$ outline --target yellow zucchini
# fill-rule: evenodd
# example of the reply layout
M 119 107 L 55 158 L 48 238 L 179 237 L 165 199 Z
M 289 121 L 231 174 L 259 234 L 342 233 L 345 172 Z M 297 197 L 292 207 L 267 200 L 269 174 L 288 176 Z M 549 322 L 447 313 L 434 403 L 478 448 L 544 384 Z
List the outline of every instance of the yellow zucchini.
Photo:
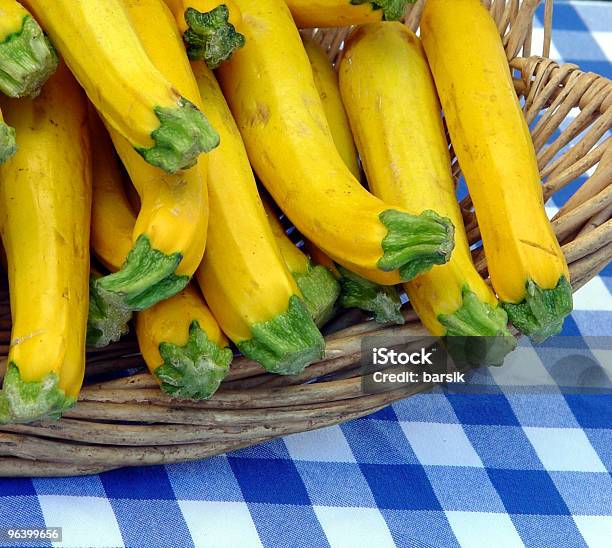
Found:
M 148 57 L 130 23 L 130 16 L 123 0 L 26 0 L 27 4 L 51 38 L 91 100 L 112 127 L 127 140 L 146 161 L 168 172 L 172 173 L 193 165 L 201 152 L 210 150 L 218 145 L 218 136 L 203 115 L 191 101 L 177 91 L 172 82 L 165 78 Z
M 86 102 L 78 86 L 64 65 L 49 80 L 37 99 L 1 100 L 8 122 L 16 128 L 19 151 L 0 168 L 0 230 L 7 258 L 12 317 L 13 321 L 7 369 L 0 398 L 0 422 L 26 422 L 50 416 L 56 417 L 75 402 L 83 380 L 85 364 L 85 343 L 88 303 L 89 241 L 91 182 Z
M 163 391 L 175 397 L 202 399 L 212 395 L 227 372 L 233 354 L 226 347 L 227 343 L 198 290 L 189 285 L 176 295 L 136 315 L 136 332 L 141 352 L 152 375 L 158 380 Z M 91 133 L 96 145 L 93 156 L 93 200 L 91 230 L 92 250 L 99 260 L 112 271 L 118 270 L 124 262 L 130 250 L 132 234 L 136 218 L 124 189 L 122 177 L 117 161 L 113 155 L 110 140 L 98 119 L 90 116 Z M 122 308 L 100 300 L 92 284 L 87 343 L 100 347 L 118 339 L 126 332 L 131 313 L 126 314 Z
M 453 224 L 431 211 L 394 209 L 366 191 L 345 166 L 335 147 L 314 82 L 311 68 L 297 29 L 285 4 L 280 0 L 236 0 L 245 20 L 246 45 L 218 69 L 223 90 L 240 129 L 253 167 L 275 201 L 301 232 L 338 263 L 373 281 L 389 285 L 408 280 L 438 264 L 446 263 L 453 246 Z
M 321 46 L 311 38 L 303 37 L 303 43 L 311 65 L 315 85 L 320 96 L 325 114 L 335 146 L 345 164 L 349 169 L 356 179 L 360 179 L 361 175 L 355 144 L 341 96 L 338 83 L 338 75 L 329 58 Z
M 330 270 L 323 265 L 313 265 L 308 256 L 295 245 L 287 235 L 272 206 L 268 201 L 264 200 L 264 206 L 271 229 L 283 259 L 298 286 L 310 314 L 317 325 L 322 326 L 331 318 L 335 310 L 335 304 L 340 294 L 340 285 Z
M 374 23 L 357 28 L 346 43 L 345 54 L 340 66 L 340 82 L 342 94 L 372 192 L 388 202 L 399 207 L 411 202 L 424 209 L 430 208 L 451 219 L 455 227 L 455 247 L 447 264 L 434 267 L 430 272 L 404 284 L 412 305 L 427 329 L 435 336 L 470 336 L 493 337 L 487 360 L 499 364 L 516 343 L 507 328 L 507 316 L 492 292 L 476 270 L 473 264 L 451 173 L 449 152 L 442 121 L 439 102 L 421 43 L 414 33 L 401 23 Z
M 339 27 L 383 21 L 397 21 L 403 16 L 408 3 L 412 3 L 416 0 L 285 0 L 298 27 L 302 28 L 323 27 Z
M 527 125 L 514 89 L 505 53 L 496 25 L 488 12 L 478 0 L 428 0 L 424 11 L 421 29 L 425 49 L 445 115 L 451 139 L 468 186 L 478 220 L 492 284 L 513 325 L 537 342 L 561 330 L 564 319 L 572 310 L 572 296 L 567 265 L 544 209 L 542 190 L 535 152 Z
M 311 242 L 305 241 L 305 248 L 313 264 L 327 268 L 337 279 L 341 288 L 338 304 L 345 308 L 358 308 L 372 313 L 376 322 L 404 324 L 404 318 L 400 311 L 401 303 L 398 293 L 394 287 L 376 284 L 336 264 Z M 338 75 L 321 46 L 309 38 L 303 38 L 304 46 L 312 67 L 315 85 L 321 99 L 325 114 L 335 146 L 346 166 L 358 180 L 361 176 L 356 147 L 342 100 L 338 80 Z
M 92 152 L 92 173 L 93 203 L 91 215 L 91 246 L 96 256 L 104 266 L 113 272 L 120 270 L 132 248 L 132 234 L 136 220 L 136 216 L 130 203 L 123 189 L 123 174 L 108 134 L 102 122 L 94 111 L 90 109 L 89 116 L 89 126 L 91 139 L 95 146 Z
M 108 124 L 110 134 L 116 149 L 140 197 L 141 206 L 133 231 L 133 248 L 119 272 L 95 280 L 96 291 L 105 301 L 129 310 L 143 310 L 177 293 L 186 285 L 201 261 L 205 247 L 208 221 L 207 168 L 207 155 L 200 156 L 195 167 L 176 174 L 168 174 L 146 163 L 132 148 L 126 139 Z M 161 71 L 189 101 L 201 107 L 200 96 L 173 17 L 163 3 L 158 0 L 123 0 L 123 4 L 136 32 L 137 37 L 157 70 Z
M 242 24 L 241 14 L 237 6 L 230 0 L 164 0 L 175 16 L 180 30 L 186 43 L 188 56 L 193 60 L 203 60 L 209 68 L 215 69 L 223 62 L 230 58 L 235 50 L 244 46 L 245 40 L 244 35 L 237 31 Z
M 98 260 L 112 272 L 117 272 L 125 262 L 132 248 L 132 235 L 136 217 L 123 190 L 123 176 L 109 136 L 94 109 L 90 107 L 89 116 L 89 127 L 91 140 L 95 145 L 92 151 L 92 199 L 91 222 L 91 249 Z M 97 281 L 104 277 L 102 273 L 92 270 L 90 281 L 90 296 L 87 335 L 87 345 L 97 347 L 103 347 L 118 340 L 128 329 L 127 324 L 133 315 L 131 309 L 119 304 L 113 299 L 106 299 L 99 293 Z
M 179 293 L 173 297 L 137 314 L 136 319 L 136 331 L 139 347 L 150 372 L 158 381 L 162 390 L 169 395 L 176 398 L 188 398 L 197 400 L 208 399 L 213 395 L 228 372 L 233 355 L 231 350 L 227 347 L 228 343 L 202 297 L 199 290 L 190 283 Z
M 194 62 L 193 66 L 201 95 L 206 105 L 205 111 L 220 132 L 222 143 L 210 156 L 209 169 L 210 225 L 206 253 L 196 276 L 206 300 L 222 329 L 243 354 L 260 363 L 269 371 L 282 374 L 294 374 L 323 356 L 324 341 L 307 311 L 296 283 L 287 269 L 275 242 L 257 191 L 256 185 L 240 135 L 213 73 L 202 62 Z
M 21 4 L 14 0 L 0 0 L 0 91 L 10 97 L 37 96 L 42 86 L 56 69 L 58 64 L 58 57 L 53 47 L 34 18 Z

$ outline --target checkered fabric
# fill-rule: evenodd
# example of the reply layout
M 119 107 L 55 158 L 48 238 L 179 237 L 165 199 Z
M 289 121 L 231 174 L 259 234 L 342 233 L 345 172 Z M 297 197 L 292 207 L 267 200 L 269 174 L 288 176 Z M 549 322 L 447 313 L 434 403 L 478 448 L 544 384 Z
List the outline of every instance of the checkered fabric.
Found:
M 472 382 L 490 388 L 480 394 L 442 389 L 407 399 L 366 418 L 313 432 L 289 436 L 266 444 L 198 462 L 114 471 L 90 477 L 59 479 L 0 479 L 0 526 L 63 526 L 63 547 L 256 547 L 389 547 L 396 546 L 537 547 L 612 546 L 612 391 L 567 391 L 560 368 L 550 369 L 568 349 L 545 345 L 536 349 L 523 340 L 509 367 L 476 372 Z M 553 57 L 611 77 L 612 2 L 557 2 L 555 6 Z M 580 337 L 612 335 L 612 265 L 575 295 L 575 311 L 565 324 L 564 334 Z M 520 367 L 526 355 L 538 364 L 525 375 L 547 388 L 540 393 L 517 390 L 516 381 L 504 382 L 505 371 Z M 571 185 L 547 205 L 551 215 L 575 189 Z M 611 364 L 610 353 L 593 350 L 599 359 Z M 600 385 L 610 387 L 610 379 L 599 379 Z M 543 32 L 536 28 L 536 42 Z

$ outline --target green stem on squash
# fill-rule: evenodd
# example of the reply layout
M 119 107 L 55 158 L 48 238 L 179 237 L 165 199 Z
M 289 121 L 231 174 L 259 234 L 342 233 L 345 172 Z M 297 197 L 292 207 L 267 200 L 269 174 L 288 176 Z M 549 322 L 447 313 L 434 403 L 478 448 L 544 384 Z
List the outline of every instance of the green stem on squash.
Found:
M 380 220 L 387 227 L 388 232 L 382 242 L 383 255 L 378 262 L 378 268 L 384 271 L 391 271 L 399 269 L 399 273 L 403 281 L 409 281 L 417 276 L 426 272 L 436 265 L 445 264 L 450 258 L 454 245 L 454 227 L 451 221 L 430 210 L 426 210 L 419 215 L 413 215 L 395 210 L 387 210 L 380 214 Z
M 238 343 L 237 347 L 243 354 L 259 363 L 269 372 L 285 375 L 292 375 L 300 373 L 305 367 L 314 362 L 323 358 L 324 354 L 325 342 L 311 317 L 305 304 L 300 298 L 294 295 L 290 297 L 287 310 L 269 321 L 262 322 L 251 326 L 252 338 Z
M 11 97 L 15 98 L 27 96 L 34 97 L 39 94 L 42 86 L 58 67 L 59 59 L 53 47 L 34 18 L 27 14 L 23 19 L 22 27 L 19 31 L 9 35 L 0 43 L 0 91 Z
M 201 111 L 187 99 L 181 97 L 177 106 L 173 108 L 163 107 L 155 107 L 154 111 L 160 122 L 160 126 L 151 133 L 151 137 L 156 144 L 150 148 L 136 148 L 137 152 L 149 163 L 169 173 L 175 173 L 180 170 L 194 166 L 200 153 L 210 151 L 219 145 L 220 139 L 218 134 Z
M 229 10 L 224 3 L 209 12 L 201 12 L 193 8 L 186 9 L 184 17 L 188 27 L 183 36 L 187 46 L 187 54 L 191 60 L 203 60 L 210 69 L 215 69 L 222 63 L 230 59 L 234 51 L 244 46 L 246 42 L 245 37 L 236 31 L 235 27 L 229 22 Z
M 162 391 L 173 397 L 200 400 L 209 399 L 216 391 L 229 370 L 233 355 L 229 348 L 222 348 L 210 340 L 198 322 L 194 320 L 189 327 L 189 336 L 186 344 L 181 346 L 163 341 L 158 348 L 164 363 L 155 370 L 155 376 L 159 379 Z

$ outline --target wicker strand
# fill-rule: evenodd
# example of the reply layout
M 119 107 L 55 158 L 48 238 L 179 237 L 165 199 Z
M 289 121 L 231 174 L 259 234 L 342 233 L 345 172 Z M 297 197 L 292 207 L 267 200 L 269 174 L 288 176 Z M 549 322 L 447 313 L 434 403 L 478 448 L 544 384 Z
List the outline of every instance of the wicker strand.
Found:
M 0 457 L 0 477 L 35 477 L 81 476 L 101 473 L 116 468 L 112 466 L 98 466 L 58 463 L 41 460 L 27 460 L 16 458 L 8 458 Z
M 564 253 L 568 261 L 574 262 L 602 248 L 608 243 L 612 241 L 612 220 L 608 220 L 601 225 L 597 225 L 591 230 L 580 233 L 578 238 L 567 244 L 563 248 Z M 609 206 L 605 214 L 609 215 L 612 210 Z
M 550 57 L 550 53 L 552 38 L 551 33 L 552 29 L 553 17 L 553 0 L 546 0 L 545 5 L 544 28 L 544 34 L 543 49 L 542 56 L 546 58 Z
M 612 141 L 608 140 L 601 145 L 602 149 L 601 159 L 595 171 L 588 181 L 584 184 L 569 198 L 556 215 L 553 220 L 571 211 L 605 189 L 609 185 L 612 180 Z
M 599 163 L 607 146 L 609 146 L 609 141 L 606 141 L 589 152 L 589 153 L 561 172 L 550 178 L 543 184 L 543 192 L 545 202 L 552 195 L 563 188 L 568 184 L 572 182 L 585 172 Z
M 586 235 L 600 226 L 612 217 L 612 204 L 611 204 L 591 218 L 577 234 L 576 239 L 578 239 Z

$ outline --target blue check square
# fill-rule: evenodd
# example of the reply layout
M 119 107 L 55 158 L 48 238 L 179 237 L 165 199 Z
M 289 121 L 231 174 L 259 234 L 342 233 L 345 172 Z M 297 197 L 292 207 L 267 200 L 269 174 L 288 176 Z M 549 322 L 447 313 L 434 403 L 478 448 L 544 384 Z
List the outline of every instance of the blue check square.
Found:
M 358 463 L 315 462 L 311 461 L 296 461 L 295 465 L 303 481 L 313 505 L 328 506 L 343 506 L 367 508 L 376 507 L 376 503 Z
M 440 388 L 436 388 L 430 393 L 417 394 L 398 402 L 393 405 L 398 420 L 403 421 L 454 423 L 459 422 L 453 409 L 444 392 Z
M 444 512 L 432 510 L 398 510 L 382 509 L 381 512 L 385 519 L 396 546 L 401 547 L 427 548 L 432 547 L 459 548 L 459 544 L 455 535 Z
M 362 464 L 361 468 L 379 508 L 402 510 L 441 510 L 440 504 L 434 492 L 430 482 L 422 466 L 418 465 L 382 465 Z
M 612 313 L 603 314 L 600 312 L 588 310 L 575 310 L 572 314 L 575 323 L 582 332 L 587 333 L 591 336 L 602 337 L 608 337 L 612 331 Z M 607 286 L 610 291 L 612 291 L 612 278 L 603 278 L 604 281 L 607 280 Z
M 218 456 L 202 460 L 165 466 L 174 492 L 178 500 L 205 500 L 243 502 L 242 493 L 226 456 Z
M 398 464 L 415 463 L 419 462 L 398 422 L 376 421 L 358 421 L 356 422 L 349 422 L 341 425 L 342 431 L 357 461 L 363 463 Z
M 170 500 L 140 500 L 123 498 L 110 501 L 126 546 L 133 548 L 167 548 L 171 546 L 178 546 L 187 548 L 194 545 L 185 519 L 177 502 Z
M 581 547 L 588 548 L 574 521 L 571 516 L 561 515 L 540 515 L 514 514 L 510 517 L 525 546 L 535 546 L 545 548 L 569 547 L 576 548 Z
M 605 467 L 608 471 L 612 471 L 612 429 L 584 429 L 586 436 Z
M 565 394 L 565 398 L 568 405 L 574 414 L 581 427 L 586 428 L 596 428 L 609 429 L 612 424 L 612 394 Z
M 612 478 L 608 472 L 551 472 L 549 474 L 557 489 L 566 503 L 571 513 L 575 515 L 612 515 Z
M 32 480 L 37 494 L 42 495 L 83 496 L 106 498 L 106 493 L 99 476 L 82 476 L 71 478 L 70 483 L 64 482 L 57 478 L 35 478 Z
M 544 468 L 523 429 L 519 427 L 465 425 L 464 430 L 469 440 L 484 464 L 485 468 L 540 470 Z
M 308 493 L 293 461 L 285 459 L 257 459 L 253 458 L 245 459 L 228 456 L 228 460 L 240 487 L 246 502 L 269 503 L 299 505 L 310 505 L 311 503 Z
M 478 425 L 501 425 L 518 426 L 519 424 L 506 398 L 503 394 L 448 394 L 447 396 L 460 422 L 467 425 L 471 424 Z
M 488 474 L 506 509 L 509 514 L 571 515 L 569 510 L 547 472 L 543 470 L 519 470 L 487 469 Z
M 249 503 L 249 508 L 263 546 L 268 546 L 276 548 L 317 547 L 324 548 L 330 546 L 319 521 L 312 507 L 275 504 Z
M 569 316 L 565 318 L 560 336 L 575 337 L 581 337 L 581 332 L 576 322 L 572 316 Z
M 27 478 L 0 478 L 0 497 L 30 496 L 34 496 L 37 494 L 31 479 Z
M 124 468 L 107 472 L 100 474 L 101 481 L 107 496 L 111 499 L 127 499 L 146 500 L 154 498 L 160 500 L 175 500 L 175 495 L 164 466 L 147 467 Z
M 446 511 L 504 512 L 504 505 L 490 480 L 486 470 L 482 468 L 451 466 L 424 466 L 425 471 L 442 508 Z M 453 488 L 452 485 L 462 485 L 470 487 L 463 489 Z
M 567 404 L 562 394 L 558 393 L 547 394 L 545 393 L 513 393 L 506 396 L 517 418 L 523 427 L 531 426 L 572 428 L 579 427 L 576 419 Z
M 40 504 L 36 496 L 30 495 L 17 495 L 12 495 L 0 498 L 0 528 L 35 527 L 46 527 Z

